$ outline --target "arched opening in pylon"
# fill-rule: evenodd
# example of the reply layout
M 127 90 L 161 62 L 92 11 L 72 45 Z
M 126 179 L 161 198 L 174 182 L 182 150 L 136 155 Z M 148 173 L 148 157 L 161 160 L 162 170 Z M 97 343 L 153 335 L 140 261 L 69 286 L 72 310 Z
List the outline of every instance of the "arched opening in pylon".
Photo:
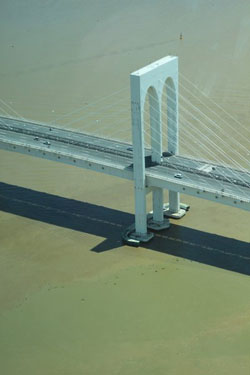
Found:
M 155 161 L 160 152 L 162 148 L 161 131 L 161 124 L 160 105 L 159 98 L 156 89 L 152 86 L 150 86 L 147 91 L 145 98 L 144 105 L 143 117 L 144 129 L 144 139 L 145 147 L 150 149 L 152 157 Z
M 177 91 L 173 79 L 169 76 L 165 81 L 162 93 L 161 103 L 162 119 L 162 132 L 163 152 L 169 152 L 173 154 L 177 153 L 178 147 L 178 124 Z

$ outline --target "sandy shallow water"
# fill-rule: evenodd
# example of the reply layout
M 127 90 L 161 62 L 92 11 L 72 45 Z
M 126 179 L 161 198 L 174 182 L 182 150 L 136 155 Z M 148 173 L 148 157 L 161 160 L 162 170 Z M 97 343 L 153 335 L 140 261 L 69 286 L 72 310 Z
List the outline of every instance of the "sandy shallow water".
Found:
M 7 375 L 74 374 L 174 374 L 229 374 L 248 375 L 250 371 L 250 246 L 249 213 L 182 195 L 182 201 L 191 205 L 191 210 L 180 222 L 172 221 L 171 230 L 160 233 L 149 245 L 135 249 L 122 245 L 120 235 L 122 229 L 134 221 L 133 185 L 129 182 L 63 165 L 0 150 L 0 371 Z M 247 140 L 244 145 L 248 150 L 247 132 L 249 128 L 250 92 L 249 67 L 250 41 L 249 2 L 240 0 L 205 1 L 201 0 L 155 1 L 68 1 L 11 1 L 0 4 L 0 98 L 26 118 L 50 123 L 60 116 L 129 85 L 129 73 L 167 54 L 179 55 L 180 72 L 245 126 L 246 130 L 232 120 L 232 126 L 237 126 Z M 182 31 L 183 40 L 178 39 Z

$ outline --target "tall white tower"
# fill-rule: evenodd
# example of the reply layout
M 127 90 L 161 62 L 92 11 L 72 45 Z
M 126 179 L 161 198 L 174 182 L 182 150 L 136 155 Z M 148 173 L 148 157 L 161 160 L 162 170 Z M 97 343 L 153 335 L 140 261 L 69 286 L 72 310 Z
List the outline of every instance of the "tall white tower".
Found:
M 178 154 L 178 57 L 167 56 L 139 70 L 134 72 L 130 75 L 131 95 L 132 128 L 133 144 L 133 160 L 134 176 L 135 198 L 135 229 L 130 235 L 130 237 L 143 242 L 149 241 L 153 236 L 147 229 L 161 230 L 169 227 L 169 220 L 164 217 L 163 208 L 163 189 L 156 187 L 152 189 L 153 199 L 153 216 L 149 219 L 147 215 L 146 202 L 146 195 L 148 191 L 146 186 L 145 165 L 144 119 L 144 108 L 147 95 L 149 93 L 150 121 L 151 147 L 151 154 L 152 162 L 161 164 L 162 156 L 162 99 L 166 97 L 167 103 L 167 124 L 168 152 L 174 154 Z M 179 192 L 169 191 L 169 197 L 168 214 L 177 217 L 183 216 L 184 211 L 180 207 Z

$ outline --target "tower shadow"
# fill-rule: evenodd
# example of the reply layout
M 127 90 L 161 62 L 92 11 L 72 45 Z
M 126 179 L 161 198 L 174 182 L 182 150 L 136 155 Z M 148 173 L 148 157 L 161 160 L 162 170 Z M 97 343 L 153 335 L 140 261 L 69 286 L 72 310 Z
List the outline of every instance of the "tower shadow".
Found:
M 21 187 L 4 183 L 0 183 L 0 210 L 4 212 L 39 221 L 65 228 L 95 235 L 104 238 L 104 241 L 91 250 L 97 253 L 100 253 L 114 249 L 123 245 L 121 238 L 121 233 L 123 229 L 133 223 L 134 219 L 134 215 L 114 209 L 66 198 Z M 142 246 L 146 249 L 184 258 L 189 260 L 194 261 L 247 275 L 250 275 L 250 243 L 189 228 L 178 225 L 172 223 L 170 229 L 157 233 L 154 239 L 150 242 Z

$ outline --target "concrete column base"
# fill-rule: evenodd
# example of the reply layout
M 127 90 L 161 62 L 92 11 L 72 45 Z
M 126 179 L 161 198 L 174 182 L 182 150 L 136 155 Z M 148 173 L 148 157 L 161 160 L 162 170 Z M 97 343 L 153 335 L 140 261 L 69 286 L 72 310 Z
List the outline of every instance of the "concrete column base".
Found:
M 163 205 L 163 211 L 164 217 L 178 219 L 182 218 L 190 208 L 190 206 L 186 204 L 180 203 L 180 207 L 179 211 L 175 212 L 170 211 L 169 208 L 169 203 L 167 203 Z
M 145 234 L 141 234 L 136 232 L 135 230 L 135 226 L 133 223 L 132 225 L 125 229 L 123 233 L 122 234 L 122 239 L 124 243 L 130 246 L 139 247 L 141 242 L 145 243 L 150 241 L 154 236 L 154 234 L 150 232 L 148 232 Z
M 170 223 L 169 219 L 165 218 L 161 222 L 153 220 L 153 214 L 148 214 L 147 217 L 147 226 L 148 228 L 153 230 L 158 231 L 162 230 L 167 229 L 170 227 Z

